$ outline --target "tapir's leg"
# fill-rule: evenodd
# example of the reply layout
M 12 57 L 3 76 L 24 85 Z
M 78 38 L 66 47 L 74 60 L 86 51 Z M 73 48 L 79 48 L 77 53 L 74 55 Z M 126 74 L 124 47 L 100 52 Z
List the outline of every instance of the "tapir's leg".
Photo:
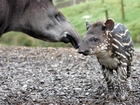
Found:
M 102 69 L 104 77 L 107 83 L 108 91 L 107 96 L 106 94 L 106 98 L 112 99 L 114 96 L 114 86 L 113 82 L 114 84 L 113 70 L 109 70 L 107 69 L 103 66 L 102 65 Z
M 129 91 L 133 91 L 132 90 L 131 77 L 130 78 L 131 72 L 131 65 L 127 66 L 127 84 Z
M 128 69 L 126 65 L 120 65 L 119 69 L 117 70 L 119 82 L 119 86 L 120 90 L 119 88 L 120 91 L 119 92 L 121 100 L 126 100 L 127 96 L 128 96 L 127 87 L 127 82 L 128 70 L 126 69 Z

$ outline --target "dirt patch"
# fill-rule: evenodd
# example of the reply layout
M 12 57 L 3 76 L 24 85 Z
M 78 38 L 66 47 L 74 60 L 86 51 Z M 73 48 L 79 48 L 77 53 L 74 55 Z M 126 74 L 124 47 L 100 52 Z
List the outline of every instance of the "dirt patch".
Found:
M 104 95 L 106 92 L 106 84 L 103 77 L 99 64 L 94 56 L 85 56 L 78 54 L 76 49 L 70 48 L 40 48 L 18 47 L 12 47 L 0 46 L 0 105 L 58 105 L 140 105 L 140 54 L 136 53 L 134 60 L 134 63 L 132 67 L 132 74 L 131 76 L 133 88 L 134 91 L 130 93 L 129 98 L 125 102 L 121 102 L 116 99 L 110 100 L 104 99 Z

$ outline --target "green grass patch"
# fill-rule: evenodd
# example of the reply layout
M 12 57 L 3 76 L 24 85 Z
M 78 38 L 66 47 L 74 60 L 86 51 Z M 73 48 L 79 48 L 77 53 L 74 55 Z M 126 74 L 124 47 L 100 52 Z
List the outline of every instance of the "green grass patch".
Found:
M 61 46 L 66 47 L 72 47 L 70 43 L 69 44 L 65 44 L 61 42 L 54 43 L 50 42 L 47 42 L 37 39 L 34 38 L 29 36 L 26 34 L 19 32 L 9 32 L 5 34 L 0 38 L 0 44 L 2 44 L 10 46 L 25 46 L 40 47 L 63 47 Z
M 122 19 L 121 2 L 121 0 L 105 0 L 103 4 L 101 1 L 102 0 L 93 0 L 92 2 L 88 2 L 82 3 L 81 4 L 69 7 L 60 9 L 60 10 L 64 15 L 65 13 L 66 18 L 70 20 L 70 21 L 75 27 L 78 31 L 82 38 L 85 33 L 86 33 L 85 26 L 85 21 L 86 19 L 82 18 L 87 15 L 91 16 L 90 17 L 88 20 L 92 23 L 97 20 L 104 20 L 105 22 L 106 18 L 105 12 L 107 9 L 109 16 L 109 18 L 113 18 L 116 22 L 119 22 L 125 24 L 129 29 L 131 33 L 132 37 L 135 43 L 136 42 L 140 42 L 140 34 L 139 36 L 140 30 L 140 23 L 139 19 L 140 15 L 140 1 L 138 0 L 124 0 L 124 1 L 125 19 Z

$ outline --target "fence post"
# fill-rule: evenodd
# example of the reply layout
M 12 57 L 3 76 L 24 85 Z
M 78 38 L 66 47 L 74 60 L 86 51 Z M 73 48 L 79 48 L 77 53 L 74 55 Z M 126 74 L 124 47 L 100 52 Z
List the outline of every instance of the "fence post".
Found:
M 102 0 L 102 3 L 104 3 L 104 0 Z
M 121 7 L 122 17 L 123 21 L 125 18 L 124 5 L 123 0 L 121 0 Z
M 105 10 L 106 20 L 108 19 L 108 12 L 109 11 Z
M 77 4 L 76 3 L 76 0 L 73 0 L 73 5 Z

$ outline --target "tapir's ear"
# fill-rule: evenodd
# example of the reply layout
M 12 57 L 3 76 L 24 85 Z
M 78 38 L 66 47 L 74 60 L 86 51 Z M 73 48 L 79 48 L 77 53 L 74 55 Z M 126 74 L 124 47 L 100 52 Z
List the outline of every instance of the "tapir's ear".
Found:
M 104 23 L 102 28 L 109 31 L 112 31 L 114 27 L 115 23 L 113 19 L 109 19 Z
M 87 20 L 86 21 L 86 29 L 88 30 L 91 26 L 90 22 Z

